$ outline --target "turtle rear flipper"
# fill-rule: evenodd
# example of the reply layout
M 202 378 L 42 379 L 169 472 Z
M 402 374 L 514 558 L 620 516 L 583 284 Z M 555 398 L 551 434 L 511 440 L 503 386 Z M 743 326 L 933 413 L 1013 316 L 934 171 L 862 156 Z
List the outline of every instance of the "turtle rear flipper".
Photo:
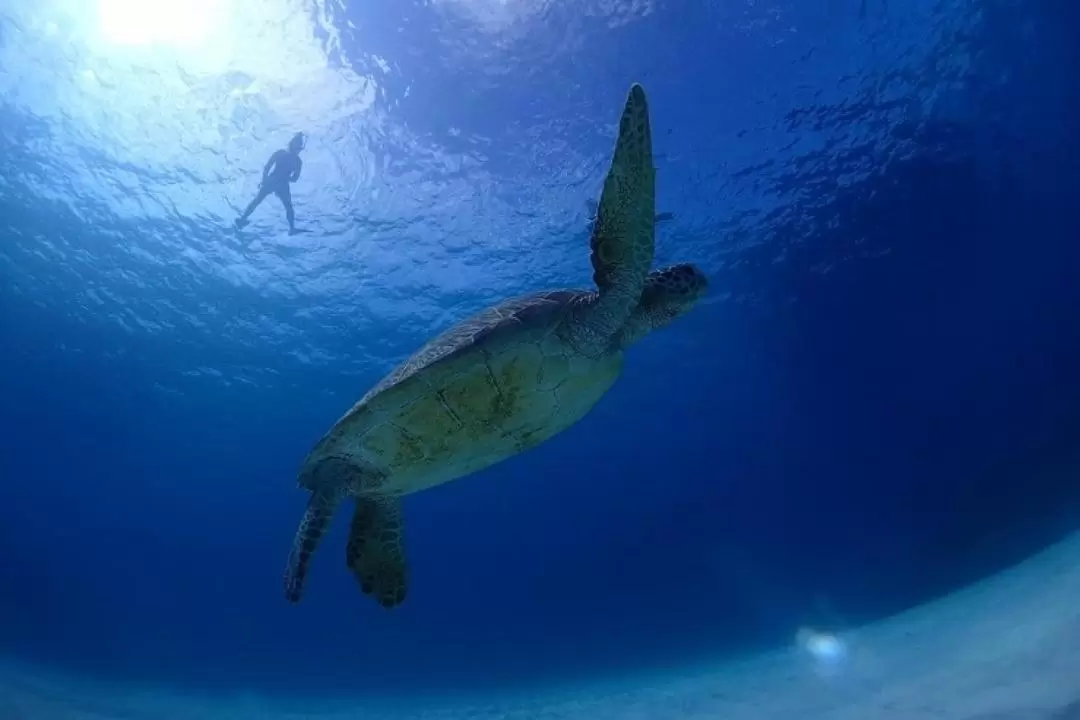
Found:
M 365 594 L 373 595 L 383 607 L 390 608 L 402 603 L 406 597 L 407 587 L 407 568 L 403 540 L 403 519 L 400 500 L 395 497 L 362 497 L 357 499 L 346 551 L 346 561 Z
M 312 557 L 327 529 L 334 513 L 345 494 L 344 488 L 330 486 L 313 492 L 299 528 L 295 534 L 284 577 L 285 598 L 290 602 L 295 603 L 301 599 L 303 587 Z

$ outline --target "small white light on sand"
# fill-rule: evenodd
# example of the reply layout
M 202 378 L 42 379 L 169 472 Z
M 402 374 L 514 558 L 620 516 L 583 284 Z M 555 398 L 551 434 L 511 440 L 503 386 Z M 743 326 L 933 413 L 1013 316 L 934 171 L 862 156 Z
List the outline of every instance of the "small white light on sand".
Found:
M 829 633 L 821 632 L 808 628 L 800 628 L 796 635 L 796 642 L 822 665 L 832 666 L 842 661 L 846 655 L 846 647 L 840 639 Z

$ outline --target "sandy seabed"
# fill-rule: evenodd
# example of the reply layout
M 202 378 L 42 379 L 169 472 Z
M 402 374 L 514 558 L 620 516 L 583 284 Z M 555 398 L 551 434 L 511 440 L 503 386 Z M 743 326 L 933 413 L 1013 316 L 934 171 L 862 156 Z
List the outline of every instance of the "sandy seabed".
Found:
M 0 661 L 0 720 L 229 720 L 400 719 L 627 720 L 702 718 L 713 720 L 794 720 L 798 719 L 861 720 L 1080 720 L 1080 534 L 1076 534 L 1009 570 L 949 596 L 881 622 L 838 636 L 842 654 L 827 661 L 817 659 L 801 646 L 669 673 L 575 687 L 463 699 L 396 702 L 337 699 L 285 703 L 251 694 L 196 696 L 161 687 L 104 685 L 13 662 Z

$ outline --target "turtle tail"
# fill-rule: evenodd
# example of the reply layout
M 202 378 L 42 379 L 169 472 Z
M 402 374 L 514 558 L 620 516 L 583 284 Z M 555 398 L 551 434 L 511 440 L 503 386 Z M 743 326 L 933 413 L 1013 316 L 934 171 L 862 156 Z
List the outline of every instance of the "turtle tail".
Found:
M 292 603 L 299 602 L 312 557 L 327 529 L 334 512 L 342 500 L 342 493 L 324 489 L 313 492 L 299 528 L 294 538 L 284 577 L 285 598 Z

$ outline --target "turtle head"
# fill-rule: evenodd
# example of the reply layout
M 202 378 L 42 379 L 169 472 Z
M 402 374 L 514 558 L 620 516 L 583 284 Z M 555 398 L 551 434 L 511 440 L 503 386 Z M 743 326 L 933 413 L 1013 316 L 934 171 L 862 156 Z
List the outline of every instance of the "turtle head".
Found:
M 665 326 L 691 309 L 707 291 L 708 281 L 704 273 L 692 264 L 678 264 L 651 272 L 647 277 L 638 305 L 620 333 L 618 342 L 621 347 L 625 347 L 651 331 Z

